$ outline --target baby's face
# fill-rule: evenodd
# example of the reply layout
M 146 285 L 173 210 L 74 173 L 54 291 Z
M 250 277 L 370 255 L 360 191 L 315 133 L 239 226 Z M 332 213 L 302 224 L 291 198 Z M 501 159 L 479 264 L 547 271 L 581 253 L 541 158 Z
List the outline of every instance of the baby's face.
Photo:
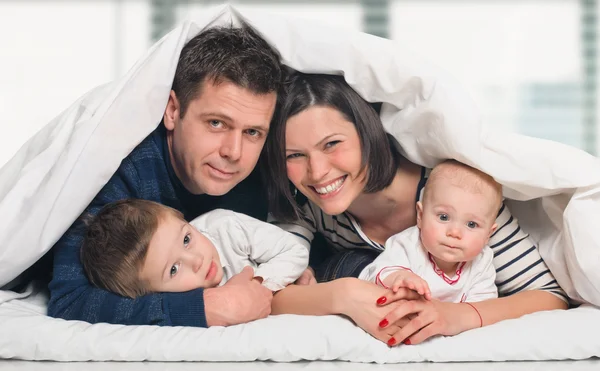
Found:
M 140 273 L 140 278 L 148 283 L 150 292 L 184 292 L 199 288 L 217 287 L 223 277 L 223 270 L 218 253 L 212 242 L 188 223 L 169 212 L 164 212 L 159 221 L 158 227 L 150 242 L 145 260 Z
M 495 221 L 497 210 L 494 210 L 493 197 L 486 193 L 474 193 L 457 186 L 448 183 L 443 185 L 440 181 L 431 189 L 426 200 L 418 205 L 418 225 L 421 230 L 421 240 L 424 247 L 434 256 L 446 262 L 454 262 L 471 261 L 480 253 L 497 227 Z

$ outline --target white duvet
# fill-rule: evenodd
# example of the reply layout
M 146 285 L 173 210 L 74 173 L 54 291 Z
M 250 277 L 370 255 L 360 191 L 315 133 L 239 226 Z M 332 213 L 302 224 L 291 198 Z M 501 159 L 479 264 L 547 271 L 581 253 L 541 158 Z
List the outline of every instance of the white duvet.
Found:
M 163 113 L 180 50 L 187 41 L 205 27 L 245 19 L 279 50 L 286 64 L 303 71 L 343 74 L 349 83 L 367 100 L 383 102 L 382 117 L 385 127 L 400 141 L 408 158 L 420 164 L 432 167 L 440 159 L 452 157 L 492 174 L 502 185 L 512 211 L 539 244 L 541 254 L 565 291 L 575 301 L 588 304 L 573 310 L 538 313 L 448 338 L 437 338 L 420 345 L 389 348 L 340 317 L 279 316 L 228 328 L 163 328 L 147 326 L 132 327 L 58 320 L 45 316 L 46 295 L 33 288 L 20 295 L 8 290 L 0 291 L 0 357 L 39 360 L 270 360 L 281 361 L 329 359 L 372 362 L 580 359 L 600 355 L 600 239 L 596 229 L 600 224 L 600 160 L 574 148 L 547 141 L 494 131 L 481 124 L 477 111 L 460 86 L 436 67 L 417 59 L 406 46 L 372 36 L 327 28 L 317 23 L 248 12 L 240 13 L 226 6 L 194 22 L 186 22 L 157 43 L 125 77 L 87 93 L 32 138 L 0 171 L 0 287 L 6 287 L 50 248 L 116 170 L 121 160 L 156 127 Z

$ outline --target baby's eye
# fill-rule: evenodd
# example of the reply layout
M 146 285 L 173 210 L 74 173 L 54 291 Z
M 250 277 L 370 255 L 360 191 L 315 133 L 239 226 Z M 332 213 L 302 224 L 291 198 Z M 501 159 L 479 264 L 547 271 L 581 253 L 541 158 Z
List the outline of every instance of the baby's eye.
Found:
M 177 263 L 172 266 L 170 270 L 170 277 L 173 277 L 178 273 L 179 269 L 179 263 Z
M 191 236 L 189 233 L 185 235 L 183 242 L 184 247 L 187 247 L 189 244 L 191 240 Z
M 478 227 L 478 223 L 477 223 L 473 221 L 469 221 L 467 224 L 468 228 L 469 228 L 473 229 Z
M 443 221 L 447 221 L 449 220 L 449 216 L 447 214 L 443 213 L 438 215 L 439 219 L 439 220 Z

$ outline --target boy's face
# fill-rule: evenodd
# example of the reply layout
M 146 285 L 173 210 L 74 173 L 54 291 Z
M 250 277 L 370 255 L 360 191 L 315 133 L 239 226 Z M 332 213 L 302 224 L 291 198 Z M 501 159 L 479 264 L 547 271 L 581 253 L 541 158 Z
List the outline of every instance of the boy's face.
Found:
M 213 243 L 188 223 L 169 211 L 160 216 L 158 226 L 150 242 L 145 260 L 139 275 L 141 279 L 147 282 L 149 290 L 153 292 L 184 292 L 199 288 L 217 287 L 223 277 L 223 270 L 218 253 Z
M 482 250 L 497 227 L 495 220 L 497 211 L 493 206 L 493 198 L 489 192 L 477 193 L 471 192 L 461 187 L 448 183 L 437 182 L 429 191 L 427 199 L 417 204 L 417 224 L 420 229 L 422 245 L 435 257 L 446 262 L 460 262 L 473 260 Z

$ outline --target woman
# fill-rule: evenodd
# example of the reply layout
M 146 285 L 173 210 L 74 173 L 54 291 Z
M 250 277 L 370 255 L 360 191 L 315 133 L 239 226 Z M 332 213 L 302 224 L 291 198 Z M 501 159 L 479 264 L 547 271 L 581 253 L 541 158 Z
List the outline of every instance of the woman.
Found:
M 370 283 L 353 278 L 382 251 L 387 238 L 416 224 L 416 205 L 429 171 L 401 156 L 397 141 L 385 132 L 376 111 L 338 76 L 296 74 L 292 77 L 271 131 L 272 139 L 267 145 L 267 165 L 276 178 L 268 182 L 272 213 L 281 227 L 299 236 L 308 248 L 316 235 L 320 235 L 339 253 L 324 266 L 324 279 L 348 277 L 314 285 L 289 287 L 277 294 L 273 301 L 273 313 L 321 314 L 344 314 L 373 336 L 392 345 L 400 343 L 417 344 L 434 335 L 454 335 L 467 330 L 538 311 L 567 308 L 566 296 L 541 258 L 535 245 L 520 228 L 507 207 L 503 206 L 497 218 L 498 230 L 490 239 L 497 275 L 496 282 L 501 298 L 476 303 L 472 305 L 425 300 L 409 290 L 400 291 L 396 294 Z

